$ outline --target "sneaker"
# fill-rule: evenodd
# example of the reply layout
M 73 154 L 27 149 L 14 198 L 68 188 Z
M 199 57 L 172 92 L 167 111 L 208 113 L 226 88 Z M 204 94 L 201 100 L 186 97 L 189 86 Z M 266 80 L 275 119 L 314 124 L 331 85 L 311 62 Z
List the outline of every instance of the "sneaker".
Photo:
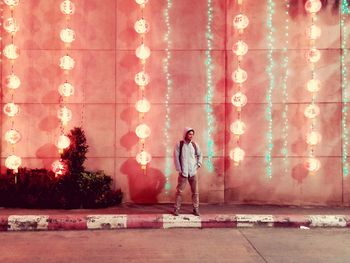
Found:
M 193 209 L 193 214 L 196 216 L 200 216 L 200 214 L 198 209 Z
M 174 209 L 173 215 L 175 216 L 179 216 L 179 209 Z

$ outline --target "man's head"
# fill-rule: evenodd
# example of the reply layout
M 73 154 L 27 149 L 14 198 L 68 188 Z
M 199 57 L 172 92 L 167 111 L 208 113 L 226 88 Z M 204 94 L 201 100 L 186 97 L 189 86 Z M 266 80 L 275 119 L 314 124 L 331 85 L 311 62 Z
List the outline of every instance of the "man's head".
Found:
M 193 129 L 191 128 L 185 128 L 184 139 L 187 141 L 192 141 L 194 134 L 195 133 Z

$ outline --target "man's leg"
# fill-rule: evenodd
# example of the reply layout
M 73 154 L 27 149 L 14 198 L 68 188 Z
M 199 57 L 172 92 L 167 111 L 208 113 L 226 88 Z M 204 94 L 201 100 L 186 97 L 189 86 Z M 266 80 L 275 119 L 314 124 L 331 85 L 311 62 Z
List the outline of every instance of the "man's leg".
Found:
M 199 215 L 199 197 L 198 180 L 198 175 L 196 175 L 189 178 L 189 181 L 191 188 L 192 195 L 193 211 L 195 215 Z
M 175 197 L 174 214 L 177 215 L 178 215 L 180 210 L 182 198 L 182 194 L 185 188 L 186 184 L 187 178 L 179 174 L 178 177 L 178 181 L 176 193 Z

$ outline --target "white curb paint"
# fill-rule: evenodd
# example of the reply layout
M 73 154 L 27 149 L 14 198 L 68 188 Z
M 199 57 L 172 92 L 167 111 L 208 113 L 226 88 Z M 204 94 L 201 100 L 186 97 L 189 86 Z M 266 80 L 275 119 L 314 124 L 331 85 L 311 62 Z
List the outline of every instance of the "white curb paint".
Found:
M 49 216 L 31 215 L 13 215 L 8 217 L 8 221 L 9 229 L 7 229 L 11 231 L 30 230 L 47 230 L 48 228 L 48 220 Z
M 201 228 L 201 220 L 199 216 L 195 216 L 190 214 L 186 214 L 177 216 L 167 214 L 163 214 L 163 228 Z
M 87 217 L 87 229 L 111 229 L 126 228 L 127 226 L 127 215 L 90 215 L 88 216 Z
M 236 215 L 237 223 L 237 227 L 252 227 L 260 223 L 273 228 L 274 218 L 272 215 L 250 215 L 238 214 Z
M 309 216 L 309 218 L 311 222 L 310 226 L 313 227 L 345 227 L 347 226 L 347 222 L 346 221 L 345 216 L 337 215 L 316 215 L 312 216 Z

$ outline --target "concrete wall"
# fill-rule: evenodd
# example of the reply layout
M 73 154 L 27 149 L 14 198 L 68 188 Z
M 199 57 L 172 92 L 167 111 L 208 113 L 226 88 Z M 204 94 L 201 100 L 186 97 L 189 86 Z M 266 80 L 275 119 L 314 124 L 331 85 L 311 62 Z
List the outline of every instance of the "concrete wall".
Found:
M 244 35 L 250 49 L 242 64 L 250 76 L 243 88 L 248 98 L 248 104 L 243 109 L 243 119 L 247 126 L 247 133 L 241 137 L 241 146 L 246 152 L 246 159 L 238 168 L 227 157 L 234 145 L 234 139 L 229 130 L 229 124 L 237 117 L 229 100 L 236 90 L 230 77 L 237 61 L 230 48 L 237 38 L 231 20 L 238 12 L 235 0 L 213 0 L 213 70 L 214 92 L 212 108 L 215 119 L 214 136 L 214 172 L 209 172 L 205 165 L 200 172 L 201 202 L 296 204 L 338 205 L 350 203 L 350 179 L 342 176 L 341 100 L 340 37 L 339 15 L 329 6 L 320 13 L 317 23 L 322 29 L 323 33 L 316 45 L 322 49 L 322 57 L 316 68 L 316 73 L 322 81 L 322 88 L 317 99 L 321 112 L 319 125 L 323 138 L 322 143 L 316 147 L 316 154 L 322 162 L 322 168 L 315 176 L 309 176 L 303 167 L 303 161 L 308 152 L 304 137 L 309 126 L 303 114 L 305 106 L 311 99 L 304 86 L 310 75 L 310 69 L 304 58 L 304 50 L 308 45 L 303 31 L 309 23 L 309 18 L 304 14 L 302 0 L 290 10 L 289 37 L 289 52 L 288 104 L 289 134 L 288 138 L 289 166 L 284 165 L 282 153 L 282 87 L 283 72 L 281 65 L 283 57 L 285 16 L 284 1 L 276 1 L 273 23 L 276 29 L 273 55 L 276 65 L 273 72 L 276 79 L 275 89 L 273 93 L 273 170 L 272 179 L 267 178 L 264 157 L 267 147 L 266 133 L 268 123 L 265 118 L 266 97 L 269 81 L 266 71 L 268 65 L 267 20 L 267 0 L 246 1 L 245 10 L 251 22 Z M 125 201 L 153 203 L 158 202 L 172 202 L 176 184 L 176 171 L 170 176 L 171 190 L 166 194 L 164 190 L 166 149 L 173 146 L 181 137 L 184 126 L 192 126 L 196 131 L 195 139 L 207 157 L 207 115 L 205 110 L 206 82 L 205 52 L 206 48 L 207 0 L 174 0 L 170 12 L 172 48 L 169 68 L 173 82 L 173 88 L 169 98 L 170 120 L 170 144 L 165 146 L 165 97 L 167 90 L 162 63 L 165 56 L 166 43 L 164 39 L 166 28 L 163 13 L 166 6 L 166 0 L 150 0 L 145 9 L 145 16 L 151 24 L 151 30 L 146 36 L 146 42 L 153 50 L 146 67 L 152 79 L 146 90 L 146 97 L 153 103 L 150 112 L 146 114 L 146 121 L 152 129 L 152 135 L 146 140 L 146 148 L 154 157 L 145 176 L 134 159 L 138 151 L 138 139 L 134 132 L 139 118 L 134 106 L 138 98 L 138 88 L 132 79 L 140 67 L 133 52 L 140 42 L 133 28 L 133 24 L 141 14 L 134 0 L 75 0 L 76 11 L 71 20 L 71 26 L 78 34 L 70 52 L 76 61 L 76 66 L 69 77 L 76 88 L 76 93 L 69 101 L 69 106 L 73 111 L 73 119 L 68 127 L 83 125 L 90 147 L 87 163 L 88 169 L 101 169 L 114 178 L 115 187 L 121 187 L 125 195 Z M 59 10 L 59 1 L 49 0 L 29 0 L 21 2 L 15 13 L 22 30 L 15 36 L 15 42 L 21 49 L 20 58 L 15 61 L 15 71 L 22 81 L 22 86 L 15 94 L 15 101 L 21 105 L 21 112 L 15 119 L 15 127 L 22 133 L 23 139 L 16 147 L 16 153 L 23 158 L 23 165 L 31 168 L 48 167 L 59 157 L 54 143 L 59 133 L 59 122 L 56 117 L 59 99 L 57 88 L 64 79 L 62 71 L 58 66 L 59 57 L 63 54 L 63 45 L 59 38 L 59 32 L 66 22 Z M 2 138 L 2 170 L 4 170 L 4 159 L 10 152 L 10 148 Z M 2 82 L 10 70 L 10 63 L 4 57 L 2 65 Z M 2 114 L 2 135 L 10 127 L 11 121 Z M 7 90 L 3 89 L 2 104 L 10 100 Z M 11 39 L 3 31 L 3 46 Z M 9 17 L 6 10 L 3 17 Z M 186 200 L 191 200 L 188 193 Z

